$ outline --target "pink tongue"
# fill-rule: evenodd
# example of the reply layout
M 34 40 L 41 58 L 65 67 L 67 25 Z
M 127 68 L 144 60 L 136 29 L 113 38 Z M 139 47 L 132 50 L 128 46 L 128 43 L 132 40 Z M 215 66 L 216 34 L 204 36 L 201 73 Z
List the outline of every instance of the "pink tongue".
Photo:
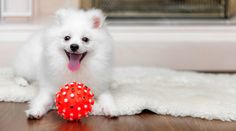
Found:
M 69 70 L 73 72 L 78 70 L 80 67 L 80 60 L 82 55 L 74 54 L 70 53 L 70 55 L 69 53 L 70 57 L 68 65 Z

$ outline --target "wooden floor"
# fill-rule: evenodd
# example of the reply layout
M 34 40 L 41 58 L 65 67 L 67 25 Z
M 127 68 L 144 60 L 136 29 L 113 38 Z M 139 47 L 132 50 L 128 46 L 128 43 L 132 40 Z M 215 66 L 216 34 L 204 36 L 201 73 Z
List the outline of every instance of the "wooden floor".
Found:
M 91 116 L 86 118 L 79 122 L 68 122 L 64 120 L 57 115 L 55 111 L 52 111 L 40 120 L 27 120 L 26 115 L 25 117 L 24 111 L 28 106 L 24 103 L 6 103 L 2 102 L 0 105 L 0 131 L 39 131 L 37 130 L 44 131 L 129 131 L 127 130 L 134 131 L 158 131 L 156 130 L 163 131 L 236 131 L 236 122 L 231 122 L 211 121 L 186 117 L 185 118 L 168 116 L 157 115 L 150 112 L 144 112 L 140 115 L 128 116 L 124 116 L 116 118 L 108 118 L 100 116 Z

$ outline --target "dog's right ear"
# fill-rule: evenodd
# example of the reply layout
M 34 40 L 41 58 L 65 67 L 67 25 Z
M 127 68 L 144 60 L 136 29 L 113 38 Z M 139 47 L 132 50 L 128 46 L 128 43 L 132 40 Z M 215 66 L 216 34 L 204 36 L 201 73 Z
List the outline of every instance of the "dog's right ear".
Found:
M 69 13 L 70 11 L 70 9 L 67 9 L 63 8 L 58 10 L 57 10 L 55 14 L 56 23 L 61 24 L 62 24 L 65 19 Z
M 102 27 L 104 25 L 106 17 L 105 16 L 101 10 L 97 9 L 91 9 L 87 11 L 88 16 L 92 24 L 93 28 L 97 29 Z

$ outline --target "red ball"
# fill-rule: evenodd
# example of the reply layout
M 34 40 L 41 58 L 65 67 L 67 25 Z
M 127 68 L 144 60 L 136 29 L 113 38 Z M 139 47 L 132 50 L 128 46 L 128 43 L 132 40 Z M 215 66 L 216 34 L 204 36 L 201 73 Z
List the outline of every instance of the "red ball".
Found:
M 93 96 L 95 95 L 90 91 L 92 90 L 83 84 L 81 83 L 72 82 L 74 83 L 66 84 L 65 85 L 65 86 L 60 88 L 60 91 L 56 93 L 55 101 L 56 105 L 56 107 L 58 110 L 58 114 L 62 116 L 64 119 L 73 121 L 74 120 L 78 120 L 82 118 L 83 117 L 88 116 L 88 113 L 91 112 L 94 101 Z

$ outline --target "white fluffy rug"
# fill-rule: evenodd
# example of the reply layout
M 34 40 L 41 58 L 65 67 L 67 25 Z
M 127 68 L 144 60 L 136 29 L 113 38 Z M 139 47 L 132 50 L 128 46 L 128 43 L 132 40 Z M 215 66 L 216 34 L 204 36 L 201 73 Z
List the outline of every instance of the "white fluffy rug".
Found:
M 159 114 L 167 114 L 175 116 L 189 116 L 203 118 L 211 120 L 212 119 L 218 119 L 226 121 L 236 120 L 236 75 L 214 74 L 207 74 L 190 72 L 176 71 L 167 69 L 153 68 L 137 68 L 132 67 L 128 68 L 119 68 L 114 70 L 114 77 L 112 85 L 112 92 L 115 98 L 115 101 L 119 109 L 120 115 L 130 115 L 140 113 L 143 109 L 147 109 Z M 21 102 L 30 100 L 37 92 L 37 87 L 32 85 L 29 87 L 19 87 L 14 83 L 11 69 L 0 69 L 0 101 L 8 101 Z

